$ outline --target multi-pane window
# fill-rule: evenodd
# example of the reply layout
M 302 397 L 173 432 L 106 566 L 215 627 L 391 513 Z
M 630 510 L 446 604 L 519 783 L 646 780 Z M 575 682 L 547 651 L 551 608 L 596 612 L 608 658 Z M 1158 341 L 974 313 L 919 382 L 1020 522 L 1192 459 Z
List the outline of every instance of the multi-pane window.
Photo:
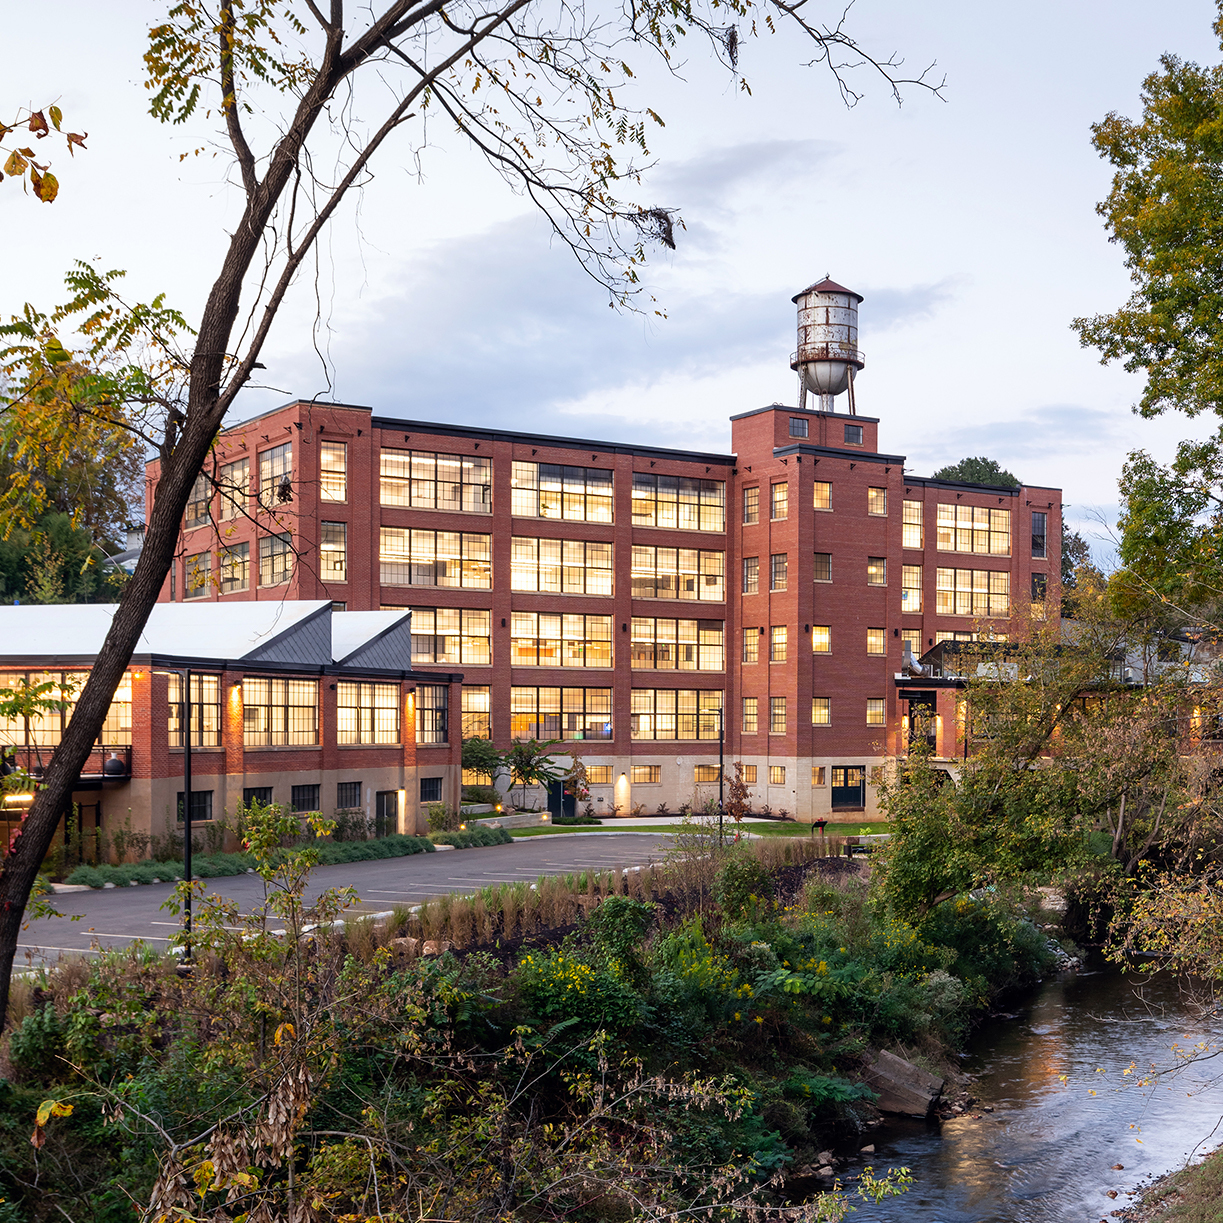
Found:
M 785 785 L 786 771 L 785 766 L 771 765 L 768 768 L 768 780 L 770 785 Z
M 191 819 L 193 824 L 211 821 L 213 817 L 213 791 L 192 790 L 190 800 Z M 184 820 L 184 792 L 177 792 L 177 819 L 181 824 Z
M 1047 558 L 1047 526 L 1048 516 L 1046 512 L 1032 511 L 1032 549 L 1031 554 L 1033 558 Z
M 462 736 L 464 740 L 472 738 L 491 739 L 491 702 L 490 687 L 486 685 L 466 685 L 462 686 L 461 697 Z
M 939 504 L 937 508 L 937 548 L 942 551 L 966 552 L 1004 556 L 1010 555 L 1011 547 L 1010 530 L 1010 511 L 1006 509 L 993 509 L 965 505 Z
M 249 492 L 249 480 L 250 466 L 247 457 L 220 466 L 218 479 L 219 503 L 219 520 L 224 521 L 232 520 L 245 511 Z
M 921 613 L 922 606 L 923 566 L 917 565 L 902 565 L 902 599 L 901 608 L 903 612 Z
M 719 735 L 723 693 L 718 690 L 634 689 L 631 693 L 631 737 L 635 740 L 716 740 Z
M 273 802 L 274 787 L 244 787 L 243 792 L 243 805 L 249 807 L 254 801 L 266 806 Z
M 781 520 L 788 517 L 788 481 L 771 484 L 770 493 L 770 518 L 774 520 Z
M 783 696 L 769 697 L 770 717 L 769 730 L 771 734 L 786 734 L 787 716 L 787 698 Z
M 302 745 L 318 743 L 318 686 L 316 681 L 273 677 L 246 677 L 242 682 L 244 714 L 244 742 L 245 746 Z
M 443 777 L 420 777 L 419 782 L 419 795 L 421 803 L 441 802 Z M 379 800 L 385 794 L 392 798 L 396 796 L 394 791 L 378 793 Z
M 320 810 L 320 784 L 315 783 L 311 784 L 300 784 L 291 786 L 291 809 L 293 813 L 312 813 Z
M 743 783 L 750 786 L 757 784 L 757 765 L 741 765 L 741 776 Z
M 812 725 L 819 726 L 831 725 L 831 697 L 812 697 L 811 719 Z
M 809 434 L 809 423 L 807 419 L 790 417 L 789 420 L 789 436 L 794 437 L 806 438 Z
M 907 645 L 912 655 L 915 659 L 920 658 L 922 653 L 921 636 L 921 631 L 914 629 L 902 629 L 901 634 L 902 644 Z
M 999 571 L 938 568 L 937 573 L 937 613 L 942 614 L 1005 617 L 1009 616 L 1010 573 L 1006 571 Z
M 924 547 L 923 528 L 923 503 L 919 501 L 904 500 L 902 510 L 902 544 L 904 548 L 920 549 Z
M 269 509 L 292 500 L 292 442 L 288 442 L 259 453 L 259 501 L 262 508 Z
M 742 520 L 745 525 L 755 524 L 759 522 L 759 498 L 760 490 L 758 486 L 743 489 L 743 516 Z
M 448 742 L 448 688 L 444 685 L 429 685 L 419 684 L 416 690 L 416 744 L 442 744 Z
M 514 516 L 608 523 L 613 522 L 613 472 L 608 469 L 578 467 L 515 461 L 512 465 L 512 512 Z
M 743 634 L 742 662 L 747 663 L 756 663 L 759 659 L 759 642 L 760 632 L 757 626 L 744 627 Z
M 832 486 L 831 482 L 823 481 L 814 481 L 813 505 L 816 510 L 831 510 Z
M 938 631 L 935 635 L 935 645 L 948 641 L 959 642 L 976 642 L 979 638 L 979 634 L 974 631 Z M 1005 640 L 1005 637 L 996 637 L 992 640 Z
M 694 784 L 717 784 L 720 779 L 720 767 L 716 765 L 695 765 L 694 770 Z
M 591 615 L 559 613 L 511 612 L 511 665 L 518 666 L 611 668 L 612 664 L 612 617 L 605 615 Z
M 361 807 L 361 797 L 362 784 L 359 780 L 355 782 L 337 782 L 337 797 L 336 804 L 338 810 L 354 810 Z
M 813 570 L 814 580 L 818 582 L 832 582 L 832 555 L 828 553 L 822 553 L 816 552 L 814 556 L 814 563 Z
M 786 591 L 788 583 L 788 553 L 770 555 L 770 591 Z
M 189 529 L 208 522 L 213 486 L 210 477 L 202 471 L 194 480 L 186 506 L 184 521 L 185 528 Z
M 866 631 L 866 651 L 868 655 L 885 655 L 887 651 L 886 638 L 886 629 L 881 627 L 868 627 Z
M 864 431 L 862 426 L 845 424 L 844 429 L 844 443 L 850 445 L 862 445 L 864 440 Z
M 550 593 L 608 595 L 613 593 L 613 544 L 514 536 L 511 541 L 511 589 L 516 591 Z
M 634 526 L 721 532 L 725 530 L 725 486 L 724 482 L 635 472 L 633 476 L 632 511 Z
M 320 579 L 324 582 L 347 582 L 347 523 L 322 522 L 320 540 Z
M 380 501 L 383 505 L 488 514 L 492 512 L 491 489 L 491 458 L 385 448 L 380 453 Z
M 337 682 L 337 703 L 336 742 L 341 745 L 364 744 L 394 744 L 399 742 L 399 686 L 393 683 Z
M 191 708 L 190 717 L 192 746 L 214 747 L 221 745 L 221 714 L 220 677 L 215 675 L 201 675 L 192 673 L 190 687 Z M 168 678 L 168 725 L 169 747 L 184 747 L 184 689 L 181 675 L 172 672 Z
M 642 599 L 653 598 L 689 601 L 722 601 L 724 597 L 724 552 L 682 548 L 646 547 L 634 545 L 632 549 L 631 573 L 632 597 Z
M 1047 592 L 1047 575 L 1043 573 L 1033 573 L 1031 576 L 1031 601 L 1034 603 L 1045 601 Z
M 747 594 L 754 594 L 759 592 L 759 557 L 747 557 L 742 560 L 743 572 L 742 593 Z
M 511 739 L 561 739 L 567 741 L 612 739 L 612 690 L 608 688 L 558 687 L 514 687 L 510 691 Z
M 661 784 L 661 765 L 631 765 L 631 784 Z
M 830 626 L 813 625 L 811 631 L 813 653 L 820 654 L 831 653 L 831 630 Z
M 46 694 L 49 699 L 66 701 L 66 708 L 38 711 L 29 717 L 0 718 L 0 744 L 19 747 L 56 746 L 60 743 L 63 730 L 72 717 L 76 699 L 88 678 L 88 672 L 0 673 L 0 689 L 13 689 L 24 681 L 34 686 L 49 682 L 55 686 Z M 104 746 L 130 745 L 132 736 L 132 676 L 125 671 L 113 696 L 97 742 Z
M 347 448 L 345 443 L 335 442 L 321 442 L 319 446 L 320 468 L 320 499 L 325 501 L 342 502 L 347 501 Z
M 634 617 L 631 623 L 631 668 L 636 669 L 659 669 L 701 671 L 720 671 L 724 669 L 723 621 L 687 620 Z
M 426 664 L 487 665 L 491 664 L 491 614 L 489 610 L 446 608 L 413 608 L 411 621 L 412 637 L 412 661 L 414 665 Z
M 886 711 L 886 702 L 884 698 L 868 698 L 866 702 L 866 725 L 885 725 Z
M 867 566 L 867 585 L 886 586 L 887 582 L 886 573 L 887 563 L 885 557 L 868 557 Z
M 613 770 L 611 765 L 585 765 L 588 785 L 611 785 L 613 781 Z
M 249 590 L 250 545 L 248 541 L 223 548 L 218 554 L 220 590 L 222 594 Z
M 208 551 L 186 557 L 185 566 L 184 598 L 191 599 L 206 597 L 210 592 L 211 555 Z
M 380 530 L 380 580 L 383 585 L 426 586 L 457 588 L 488 589 L 492 586 L 491 535 L 462 532 L 424 530 L 382 526 Z
M 772 626 L 770 634 L 770 662 L 777 663 L 787 661 L 788 633 L 788 626 L 781 626 Z
M 817 766 L 813 765 L 811 771 L 811 783 L 813 787 L 824 787 L 826 784 L 826 766 Z
M 273 586 L 285 584 L 292 578 L 294 559 L 291 534 L 286 534 L 267 536 L 259 539 L 259 581 L 261 586 Z
M 758 734 L 758 697 L 742 697 L 741 734 Z
M 867 490 L 868 514 L 876 516 L 887 516 L 887 487 L 869 487 Z
M 132 677 L 130 672 L 125 671 L 113 696 L 97 742 L 105 746 L 130 744 L 132 733 Z M 4 679 L 0 676 L 0 687 L 8 687 Z

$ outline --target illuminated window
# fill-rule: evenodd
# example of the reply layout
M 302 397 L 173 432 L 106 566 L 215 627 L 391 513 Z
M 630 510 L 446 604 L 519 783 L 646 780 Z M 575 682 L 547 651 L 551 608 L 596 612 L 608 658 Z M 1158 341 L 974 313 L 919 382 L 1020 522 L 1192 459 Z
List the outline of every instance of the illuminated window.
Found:
M 754 594 L 759 592 L 759 557 L 748 557 L 743 559 L 743 576 L 742 593 L 747 594 Z
M 221 593 L 229 593 L 248 590 L 249 586 L 250 546 L 246 541 L 223 549 L 218 554 L 220 586 Z
M 380 530 L 380 581 L 384 585 L 488 589 L 492 586 L 491 535 L 451 531 L 421 530 L 382 526 Z
M 259 503 L 265 509 L 272 509 L 279 505 L 292 501 L 292 443 L 284 444 L 259 453 Z
M 903 505 L 902 536 L 902 545 L 906 548 L 920 549 L 924 547 L 923 528 L 923 503 L 919 501 L 904 500 Z
M 887 487 L 871 487 L 867 489 L 868 507 L 868 514 L 876 516 L 887 516 Z
M 936 575 L 937 614 L 1003 617 L 1009 616 L 1009 572 L 998 571 L 938 568 Z
M 832 582 L 832 555 L 828 553 L 818 553 L 814 554 L 813 578 L 816 582 Z
M 902 612 L 921 613 L 922 606 L 923 567 L 918 565 L 902 565 L 902 601 L 901 606 Z
M 393 744 L 399 742 L 399 686 L 391 683 L 364 683 L 339 681 L 337 687 L 336 743 L 344 745 L 361 744 Z
M 633 472 L 632 509 L 634 526 L 717 532 L 725 531 L 725 486 L 724 482 Z
M 683 548 L 633 546 L 631 564 L 632 597 L 643 599 L 671 599 L 683 601 L 723 601 L 725 596 L 724 585 L 724 552 Z
M 661 765 L 632 765 L 630 775 L 631 784 L 661 784 Z
M 741 733 L 746 734 L 758 734 L 758 697 L 743 697 L 742 702 L 742 718 Z
M 186 557 L 184 575 L 184 598 L 191 599 L 205 597 L 210 594 L 209 586 L 211 563 L 211 554 L 206 552 Z
M 752 487 L 743 489 L 743 524 L 748 525 L 759 523 L 759 497 L 760 491 L 759 487 Z
M 868 557 L 867 572 L 867 584 L 877 586 L 886 586 L 886 557 Z
M 886 629 L 879 627 L 868 627 L 866 631 L 867 640 L 866 645 L 866 652 L 870 655 L 885 655 L 887 651 L 886 638 Z
M 613 593 L 613 544 L 529 537 L 511 537 L 511 589 L 515 591 L 566 594 L 609 595 Z
M 636 740 L 717 740 L 721 721 L 722 694 L 720 690 L 635 689 L 631 690 L 631 737 Z
M 347 523 L 321 523 L 320 550 L 321 573 L 319 578 L 324 582 L 347 582 Z
M 631 622 L 631 668 L 636 669 L 650 669 L 704 671 L 720 671 L 724 669 L 723 622 L 710 620 L 678 620 L 635 616 Z
M 325 501 L 342 502 L 347 501 L 347 448 L 345 443 L 331 442 L 321 442 L 319 446 L 320 468 L 320 499 Z
M 787 710 L 787 697 L 769 697 L 770 711 L 770 734 L 786 734 Z
M 694 784 L 717 784 L 720 778 L 720 768 L 716 765 L 695 765 L 694 770 Z
M 512 512 L 514 516 L 611 523 L 613 519 L 613 472 L 609 469 L 578 467 L 515 461 L 512 465 Z
M 491 611 L 480 609 L 433 608 L 414 607 L 411 620 L 413 664 L 487 665 L 491 663 Z
M 757 784 L 757 765 L 740 765 L 741 779 L 744 784 L 751 786 Z
M 787 658 L 788 626 L 772 626 L 770 636 L 770 662 L 785 662 Z
M 825 766 L 812 766 L 812 786 L 817 787 L 823 787 L 826 783 L 826 777 Z
M 294 564 L 291 534 L 267 536 L 259 539 L 259 584 L 265 587 L 285 584 L 292 578 Z
M 756 663 L 759 658 L 759 640 L 760 632 L 757 626 L 743 628 L 743 650 L 742 659 L 744 663 Z
M 1010 555 L 1011 547 L 1010 510 L 940 503 L 937 507 L 937 548 L 942 551 L 965 552 L 1003 556 Z
M 831 697 L 812 697 L 812 725 L 819 726 L 826 726 L 831 724 Z
M 784 785 L 786 777 L 786 770 L 784 766 L 772 765 L 768 767 L 768 780 L 770 785 Z
M 486 685 L 469 685 L 463 684 L 461 693 L 462 738 L 491 739 L 491 706 L 490 687 Z
M 586 765 L 586 775 L 588 785 L 613 785 L 613 770 L 611 765 Z
M 448 687 L 444 685 L 420 685 L 416 688 L 416 744 L 442 744 L 448 742 Z
M 511 664 L 515 666 L 570 667 L 591 667 L 608 668 L 612 667 L 612 620 L 611 616 L 560 613 L 511 612 Z
M 813 506 L 817 510 L 831 510 L 832 486 L 831 482 L 815 481 L 814 486 Z
M 611 688 L 555 687 L 515 687 L 510 689 L 511 739 L 612 740 L 612 692 Z
M 770 494 L 770 516 L 772 520 L 782 520 L 788 517 L 788 482 L 780 482 L 771 485 Z
M 309 745 L 318 743 L 318 686 L 316 681 L 273 677 L 246 677 L 242 682 L 245 746 Z
M 220 466 L 218 484 L 220 496 L 219 509 L 219 520 L 226 521 L 234 519 L 246 510 L 249 491 L 249 477 L 250 467 L 248 459 L 243 458 L 234 462 Z
M 813 653 L 820 654 L 831 653 L 831 631 L 830 626 L 813 625 L 811 630 Z
M 886 703 L 884 698 L 868 698 L 866 702 L 866 719 L 867 725 L 885 725 L 885 709 Z
M 491 513 L 491 459 L 486 457 L 385 448 L 380 452 L 380 503 L 386 505 L 485 514 Z
M 786 591 L 788 581 L 788 553 L 773 554 L 770 559 L 770 591 Z

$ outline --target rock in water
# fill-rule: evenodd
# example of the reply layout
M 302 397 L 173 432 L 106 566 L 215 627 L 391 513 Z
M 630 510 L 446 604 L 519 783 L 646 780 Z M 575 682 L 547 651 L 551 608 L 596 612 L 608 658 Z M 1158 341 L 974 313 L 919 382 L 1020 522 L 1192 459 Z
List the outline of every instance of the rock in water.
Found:
M 944 1080 L 886 1051 L 880 1051 L 863 1075 L 865 1083 L 880 1095 L 876 1105 L 883 1112 L 895 1113 L 925 1118 L 943 1091 Z

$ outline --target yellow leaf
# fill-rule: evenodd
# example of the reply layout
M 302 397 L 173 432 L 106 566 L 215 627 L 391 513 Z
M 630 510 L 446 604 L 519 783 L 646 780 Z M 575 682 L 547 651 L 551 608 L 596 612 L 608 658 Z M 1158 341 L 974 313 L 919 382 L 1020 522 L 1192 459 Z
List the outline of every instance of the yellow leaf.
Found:
M 287 1022 L 278 1026 L 274 1035 L 274 1044 L 279 1045 L 282 1041 L 282 1035 L 286 1040 L 291 1040 L 295 1039 L 295 1030 L 292 1024 Z
M 52 124 L 57 131 L 59 131 L 62 118 L 62 111 L 58 106 L 52 105 L 49 109 L 48 113 Z
M 22 157 L 20 153 L 14 150 L 7 159 L 4 164 L 3 169 L 5 173 L 11 176 L 18 176 L 24 173 L 27 165 L 26 159 Z
M 71 1115 L 74 1106 L 56 1100 L 44 1100 L 38 1108 L 36 1116 L 36 1125 L 40 1127 L 45 1126 L 51 1117 L 61 1117 Z
M 35 171 L 31 169 L 31 183 L 38 198 L 44 202 L 53 202 L 58 193 L 58 179 L 50 172 L 40 175 Z

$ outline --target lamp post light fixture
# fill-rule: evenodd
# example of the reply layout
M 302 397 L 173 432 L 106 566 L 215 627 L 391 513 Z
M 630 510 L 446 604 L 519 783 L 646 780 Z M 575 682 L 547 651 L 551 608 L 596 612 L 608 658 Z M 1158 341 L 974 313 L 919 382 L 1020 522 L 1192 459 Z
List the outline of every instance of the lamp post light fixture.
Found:
M 192 747 L 191 723 L 192 717 L 191 690 L 191 668 L 155 672 L 159 674 L 179 676 L 182 687 L 180 698 L 180 725 L 182 729 L 184 750 L 183 807 L 184 837 L 183 860 L 183 879 L 186 884 L 184 900 L 184 931 L 185 937 L 183 963 L 190 964 L 192 960 L 191 936 L 192 932 L 192 898 L 191 893 L 192 871 Z

